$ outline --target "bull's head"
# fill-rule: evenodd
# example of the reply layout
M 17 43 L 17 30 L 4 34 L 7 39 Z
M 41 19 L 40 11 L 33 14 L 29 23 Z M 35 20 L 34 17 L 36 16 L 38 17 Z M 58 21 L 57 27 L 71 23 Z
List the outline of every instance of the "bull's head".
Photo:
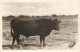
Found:
M 57 20 L 59 19 L 54 19 L 53 22 L 53 29 L 56 30 L 60 30 L 59 25 L 60 22 L 62 22 Z

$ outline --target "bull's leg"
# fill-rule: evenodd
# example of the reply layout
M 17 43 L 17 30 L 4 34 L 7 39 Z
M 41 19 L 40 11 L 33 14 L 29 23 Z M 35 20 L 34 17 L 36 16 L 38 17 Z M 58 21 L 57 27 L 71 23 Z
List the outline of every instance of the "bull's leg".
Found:
M 43 47 L 45 47 L 45 37 L 43 37 Z
M 29 41 L 29 39 L 28 41 L 29 37 L 27 37 L 27 45 Z
M 20 34 L 15 34 L 17 35 L 16 38 L 17 43 L 19 48 L 21 48 L 20 43 L 19 45 L 19 40 Z
M 28 36 L 27 39 L 29 38 Z
M 17 43 L 19 47 L 19 37 L 16 37 Z
M 42 36 L 40 36 L 40 48 L 42 45 Z
M 13 49 L 14 47 L 15 37 L 13 35 L 12 47 Z
M 43 47 L 45 47 L 45 37 L 44 36 L 40 36 L 40 45 L 41 47 L 43 42 Z

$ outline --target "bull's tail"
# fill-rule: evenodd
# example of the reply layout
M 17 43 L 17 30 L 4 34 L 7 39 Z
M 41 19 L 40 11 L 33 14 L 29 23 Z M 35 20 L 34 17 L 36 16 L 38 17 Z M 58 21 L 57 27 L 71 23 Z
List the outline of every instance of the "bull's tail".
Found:
M 13 38 L 14 34 L 11 26 L 11 35 Z

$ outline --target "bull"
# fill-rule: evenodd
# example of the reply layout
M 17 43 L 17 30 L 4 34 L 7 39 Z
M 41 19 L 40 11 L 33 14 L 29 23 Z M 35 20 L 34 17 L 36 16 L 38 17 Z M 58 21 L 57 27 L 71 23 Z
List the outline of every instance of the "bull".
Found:
M 40 36 L 40 46 L 43 45 L 44 48 L 45 44 L 45 37 L 49 35 L 52 30 L 59 30 L 59 23 L 62 22 L 57 20 L 59 19 L 53 19 L 55 20 L 49 19 L 44 19 L 30 20 L 24 20 L 19 19 L 15 19 L 11 20 L 11 24 L 10 22 L 11 26 L 11 34 L 13 38 L 12 45 L 13 48 L 15 40 L 17 41 L 18 47 L 19 45 L 19 40 L 20 34 L 23 35 L 28 38 L 29 36 L 33 36 L 38 35 Z M 43 43 L 44 44 L 42 44 L 42 43 Z

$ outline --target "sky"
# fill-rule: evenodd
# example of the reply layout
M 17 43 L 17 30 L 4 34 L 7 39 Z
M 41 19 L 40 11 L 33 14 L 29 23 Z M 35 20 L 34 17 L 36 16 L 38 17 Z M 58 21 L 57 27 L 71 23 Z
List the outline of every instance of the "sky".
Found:
M 2 13 L 3 11 L 3 16 L 14 15 L 14 16 L 23 15 L 31 15 L 29 16 L 34 15 L 34 16 L 41 15 L 49 15 L 53 14 L 62 15 L 73 15 L 78 14 L 78 3 L 76 2 L 71 2 L 67 1 L 69 2 L 4 2 L 3 5 Z

